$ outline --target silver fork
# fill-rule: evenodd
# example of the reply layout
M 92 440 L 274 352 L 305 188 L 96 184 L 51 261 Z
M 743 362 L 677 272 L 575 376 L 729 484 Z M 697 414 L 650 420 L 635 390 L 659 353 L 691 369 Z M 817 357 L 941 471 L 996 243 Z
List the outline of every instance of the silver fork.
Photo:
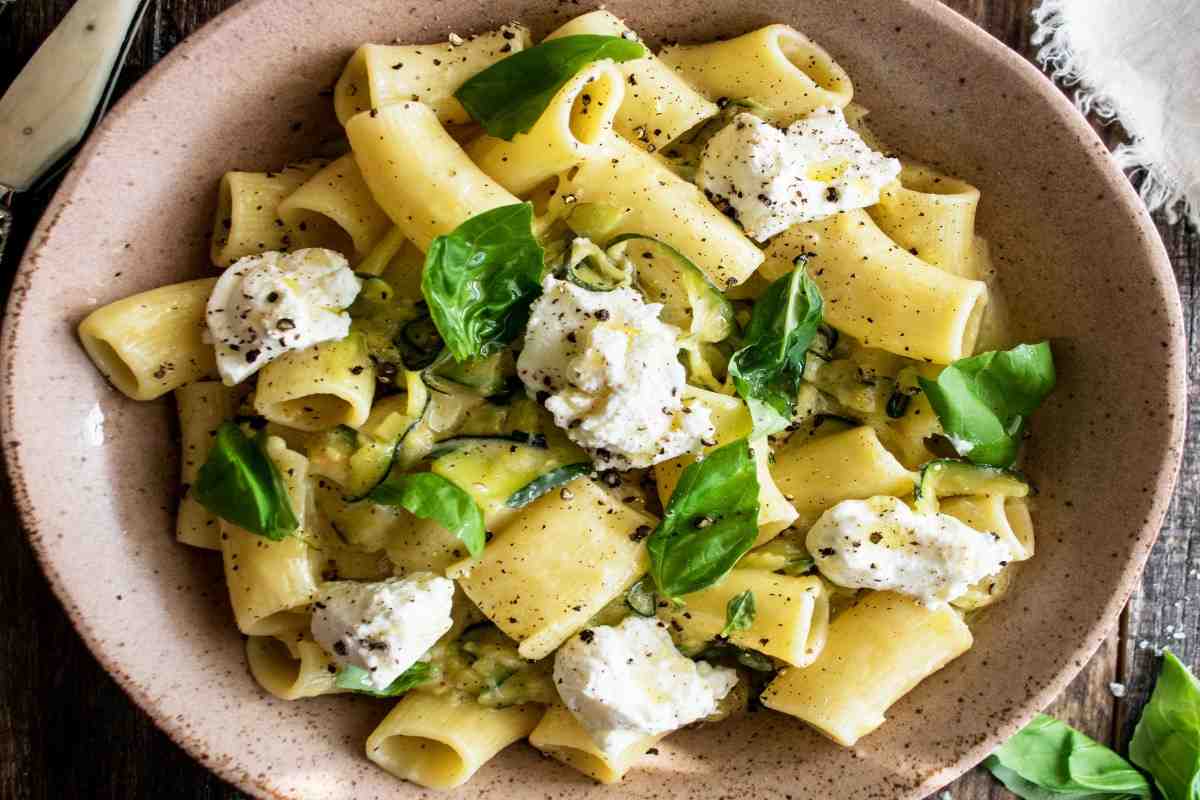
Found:
M 43 187 L 67 167 L 79 146 L 107 110 L 115 86 L 150 0 L 78 0 L 20 73 L 0 101 L 0 260 L 3 256 L 12 227 L 12 204 L 15 194 Z M 0 0 L 0 14 L 4 12 L 15 0 Z

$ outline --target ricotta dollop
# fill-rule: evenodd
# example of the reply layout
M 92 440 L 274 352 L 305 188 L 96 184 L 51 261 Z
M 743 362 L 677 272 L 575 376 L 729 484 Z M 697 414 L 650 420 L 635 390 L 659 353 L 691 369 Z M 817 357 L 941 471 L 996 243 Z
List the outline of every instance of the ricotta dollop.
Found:
M 735 670 L 692 661 L 679 653 L 663 623 L 654 618 L 630 617 L 617 626 L 599 626 L 582 631 L 562 646 L 555 657 L 554 681 L 562 701 L 605 753 L 614 756 L 647 736 L 666 733 L 709 716 L 739 681 Z
M 808 532 L 806 545 L 820 572 L 833 583 L 844 587 L 894 591 L 916 597 L 929 606 L 943 605 L 959 597 L 973 584 L 1000 571 L 1014 556 L 1008 545 L 992 534 L 977 531 L 951 516 L 939 513 L 925 514 L 915 512 L 901 500 L 891 497 L 875 497 L 865 501 L 851 500 L 841 502 L 824 513 Z
M 871 206 L 879 201 L 880 189 L 898 178 L 901 166 L 899 161 L 872 150 L 848 124 L 839 108 L 820 108 L 783 131 L 746 112 L 739 114 L 706 143 L 696 175 L 696 183 L 714 200 L 728 207 L 750 237 L 763 242 L 797 223 L 818 220 L 843 211 Z
M 715 435 L 709 412 L 702 404 L 683 401 L 686 373 L 678 358 L 680 330 L 659 320 L 662 305 L 646 303 L 638 292 L 625 287 L 603 292 L 588 290 L 569 282 L 549 277 L 543 283 L 543 293 L 533 306 L 516 369 L 530 396 L 545 406 L 571 439 L 591 453 L 599 467 L 625 469 L 648 466 L 698 449 Z
M 314 639 L 339 663 L 356 666 L 368 672 L 370 684 L 382 691 L 423 656 L 452 626 L 451 610 L 455 584 L 450 580 L 424 571 L 404 577 L 369 583 L 338 581 L 322 584 L 320 598 L 313 604 L 312 631 Z
M 231 386 L 241 382 L 289 350 L 301 350 L 321 342 L 342 339 L 348 335 L 351 321 L 346 311 L 361 289 L 361 283 L 341 254 L 328 249 L 310 248 L 288 253 L 272 251 L 240 259 L 221 274 L 207 303 L 206 316 L 208 337 L 215 346 L 218 371 L 224 383 Z

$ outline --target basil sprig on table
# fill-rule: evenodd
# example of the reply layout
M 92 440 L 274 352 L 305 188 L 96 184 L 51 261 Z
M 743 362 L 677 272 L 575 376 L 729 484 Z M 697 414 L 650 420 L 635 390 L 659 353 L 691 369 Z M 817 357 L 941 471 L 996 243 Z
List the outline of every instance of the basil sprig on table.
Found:
M 1151 697 L 1134 732 L 1130 747 L 1130 756 L 1133 762 L 1150 773 L 1165 800 L 1197 800 L 1200 796 L 1200 685 L 1195 677 L 1168 649 L 1164 652 L 1162 668 Z
M 804 369 L 807 351 L 822 321 L 822 299 L 817 285 L 808 277 L 801 257 L 791 272 L 773 282 L 755 303 L 742 347 L 730 359 L 728 369 L 738 394 L 745 400 L 752 416 L 755 436 L 772 434 L 786 428 L 795 413 L 795 404 Z
M 472 117 L 481 124 L 490 135 L 510 141 L 516 134 L 526 132 L 535 124 L 554 96 L 574 75 L 591 62 L 604 59 L 622 62 L 644 57 L 648 52 L 640 43 L 617 36 L 591 35 L 577 35 L 553 39 L 520 51 L 496 63 L 469 79 L 455 92 L 455 96 Z
M 983 765 L 1021 800 L 1149 800 L 1152 796 L 1150 784 L 1134 765 L 1150 773 L 1163 800 L 1200 800 L 1200 681 L 1167 649 L 1157 684 L 1135 730 L 1129 749 L 1132 763 L 1075 730 L 1043 713 L 985 760 Z
M 225 422 L 218 428 L 213 445 L 192 489 L 197 501 L 213 514 L 246 530 L 274 541 L 284 540 L 300 526 L 278 469 L 265 452 L 261 439 L 248 438 L 235 423 Z
M 452 481 L 430 471 L 389 477 L 371 491 L 368 497 L 371 501 L 385 505 L 402 507 L 418 517 L 434 520 L 455 534 L 464 544 L 472 556 L 479 556 L 484 549 L 486 534 L 482 512 L 472 497 Z
M 726 609 L 726 622 L 721 632 L 721 637 L 728 637 L 731 633 L 749 629 L 753 624 L 756 614 L 756 604 L 754 595 L 751 590 L 747 590 L 729 599 Z
M 651 563 L 650 573 L 660 594 L 670 599 L 703 589 L 720 580 L 750 548 L 757 537 L 758 483 L 756 467 L 747 439 L 741 439 L 716 449 L 685 468 L 667 504 L 662 520 L 646 541 Z
M 1150 798 L 1150 788 L 1145 778 L 1124 759 L 1111 750 L 1061 722 L 1044 714 L 1039 714 L 1034 720 L 984 761 L 984 766 L 1011 791 L 1024 800 L 1089 800 L 1093 798 Z
M 530 306 L 540 292 L 540 280 L 543 267 L 543 251 L 532 231 L 533 212 L 530 204 L 522 203 L 496 208 L 472 217 L 449 234 L 436 237 L 427 252 L 422 279 L 422 290 L 435 326 L 446 346 L 458 361 L 485 357 L 499 350 L 518 336 L 528 320 Z
M 935 381 L 920 377 L 920 384 L 941 423 L 944 432 L 959 454 L 977 464 L 1008 468 L 1014 463 L 1027 418 L 1054 389 L 1056 378 L 1052 354 L 1048 341 L 1036 344 L 1024 344 L 1007 351 L 991 351 L 957 361 L 946 367 Z
M 432 679 L 432 666 L 427 662 L 417 661 L 383 690 L 376 689 L 370 681 L 370 675 L 365 669 L 352 665 L 342 665 L 335 679 L 335 687 L 378 697 L 394 697 L 404 694 L 411 689 Z

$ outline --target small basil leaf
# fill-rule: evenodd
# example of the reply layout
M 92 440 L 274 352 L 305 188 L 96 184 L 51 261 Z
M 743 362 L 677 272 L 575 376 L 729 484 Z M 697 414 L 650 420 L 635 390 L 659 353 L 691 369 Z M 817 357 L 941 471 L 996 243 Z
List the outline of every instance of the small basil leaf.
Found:
M 991 351 L 957 361 L 946 367 L 935 381 L 920 378 L 919 382 L 940 421 L 945 434 L 960 455 L 978 464 L 1009 468 L 1014 462 L 1027 418 L 1054 389 L 1056 378 L 1052 354 L 1048 341 L 1031 345 L 1020 345 L 1008 351 Z
M 1089 800 L 1101 798 L 1151 798 L 1150 788 L 1144 777 L 1122 757 L 1076 730 L 1047 715 L 1039 714 L 1033 721 L 986 759 L 983 764 L 1015 794 L 1024 800 Z
M 518 335 L 528 320 L 530 305 L 540 292 L 540 278 L 543 266 L 543 252 L 532 232 L 532 205 L 523 203 L 496 208 L 469 219 L 449 234 L 436 237 L 427 252 L 422 279 L 422 290 L 435 326 L 446 346 L 458 361 L 484 357 L 499 350 Z
M 756 615 L 756 606 L 754 594 L 751 590 L 747 590 L 729 599 L 726 610 L 726 622 L 720 635 L 727 638 L 732 632 L 746 630 L 752 626 Z
M 465 545 L 472 556 L 479 556 L 484 548 L 486 536 L 482 512 L 471 496 L 453 482 L 435 473 L 424 472 L 407 475 L 390 476 L 368 494 L 368 499 L 380 504 L 402 507 L 419 517 L 435 520 L 456 535 Z
M 648 52 L 641 44 L 618 36 L 578 35 L 553 39 L 520 51 L 496 63 L 469 79 L 455 92 L 455 96 L 473 118 L 480 123 L 490 135 L 510 141 L 516 134 L 527 132 L 535 124 L 554 96 L 578 71 L 591 62 L 606 59 L 622 62 L 644 57 Z
M 383 690 L 376 689 L 370 681 L 368 671 L 353 665 L 342 665 L 335 679 L 335 687 L 378 697 L 396 697 L 429 680 L 432 674 L 432 666 L 427 662 L 417 661 Z
M 199 503 L 215 515 L 246 530 L 274 541 L 285 539 L 300 526 L 277 468 L 258 441 L 245 436 L 236 424 L 226 421 L 218 428 L 213 446 L 204 465 L 200 469 L 192 491 Z
M 643 578 L 630 587 L 625 597 L 626 603 L 634 612 L 641 616 L 648 617 L 656 616 L 657 597 L 654 591 L 652 581 L 648 578 Z
M 734 353 L 729 362 L 728 370 L 738 394 L 745 400 L 753 418 L 755 436 L 768 435 L 785 429 L 794 415 L 796 399 L 804 369 L 807 351 L 822 321 L 822 299 L 817 285 L 807 276 L 801 256 L 792 272 L 776 280 L 755 303 L 742 348 Z
M 1164 652 L 1162 668 L 1152 695 L 1135 730 L 1130 746 L 1130 755 L 1133 762 L 1150 773 L 1165 800 L 1197 800 L 1200 796 L 1200 684 L 1192 673 L 1169 650 Z
M 571 481 L 580 476 L 590 472 L 595 468 L 591 462 L 579 462 L 559 467 L 539 476 L 529 483 L 514 492 L 505 500 L 505 505 L 510 508 L 521 508 L 555 488 Z
M 756 468 L 747 439 L 741 439 L 718 448 L 685 468 L 665 510 L 663 518 L 647 540 L 652 576 L 659 592 L 668 599 L 705 588 L 720 580 L 749 549 L 757 537 L 758 483 Z

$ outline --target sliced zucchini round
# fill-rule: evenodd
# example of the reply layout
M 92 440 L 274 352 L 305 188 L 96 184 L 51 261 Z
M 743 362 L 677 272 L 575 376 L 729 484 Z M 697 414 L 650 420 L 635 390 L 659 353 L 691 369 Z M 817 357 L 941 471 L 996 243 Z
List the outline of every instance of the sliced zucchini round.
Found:
M 482 397 L 489 397 L 506 392 L 509 387 L 509 380 L 516 375 L 512 351 L 505 349 L 486 357 L 462 362 L 456 361 L 448 349 L 443 349 L 439 355 L 424 369 L 423 378 L 426 384 L 435 391 L 450 393 L 457 391 L 466 391 Z
M 588 238 L 575 238 L 572 242 L 566 262 L 566 276 L 568 280 L 590 291 L 603 292 L 631 286 L 633 282 L 633 266 L 628 260 L 619 256 L 613 257 Z
M 734 331 L 734 309 L 729 300 L 708 280 L 697 266 L 676 249 L 653 238 L 641 234 L 632 233 L 619 236 L 607 244 L 606 251 L 611 257 L 623 256 L 636 267 L 636 283 L 649 302 L 663 304 L 662 319 L 686 332 L 698 342 L 713 343 L 726 339 Z
M 592 471 L 594 467 L 591 461 L 573 463 L 552 469 L 548 472 L 542 474 L 509 495 L 505 503 L 509 508 L 522 508 L 550 491 Z
M 951 459 L 937 459 L 926 463 L 921 467 L 915 490 L 914 502 L 917 511 L 924 513 L 936 513 L 939 509 L 939 498 L 961 495 L 1001 495 L 1007 497 L 1025 497 L 1031 493 L 1031 486 L 1021 474 L 1013 470 L 973 464 L 969 462 Z

